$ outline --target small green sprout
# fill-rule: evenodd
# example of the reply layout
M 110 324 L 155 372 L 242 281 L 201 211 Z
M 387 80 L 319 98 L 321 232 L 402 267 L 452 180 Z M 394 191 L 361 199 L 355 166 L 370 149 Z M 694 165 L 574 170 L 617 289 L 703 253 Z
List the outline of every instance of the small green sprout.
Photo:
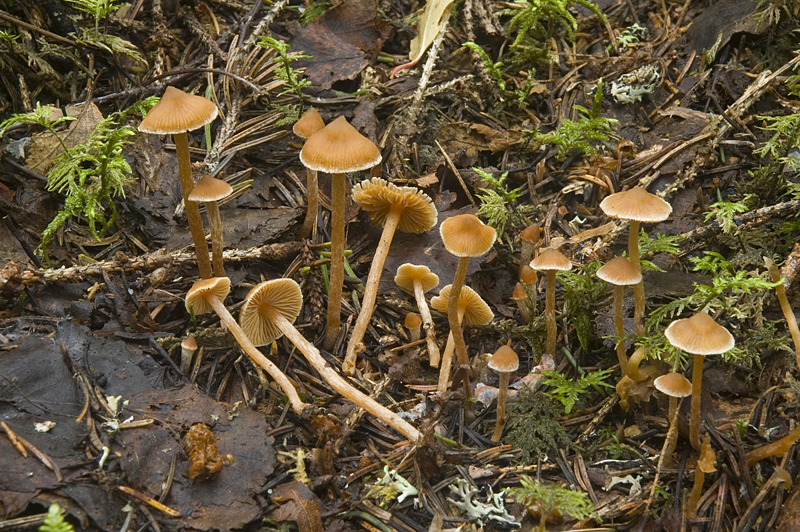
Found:
M 565 413 L 569 414 L 577 401 L 590 387 L 605 387 L 610 388 L 614 387 L 605 381 L 612 373 L 612 369 L 607 369 L 589 373 L 582 376 L 576 381 L 569 380 L 559 373 L 551 370 L 543 371 L 543 376 L 542 383 L 554 389 L 546 394 L 558 400 L 564 405 Z
M 756 194 L 745 194 L 743 198 L 737 202 L 724 202 L 719 195 L 719 191 L 717 191 L 719 199 L 716 203 L 710 205 L 710 210 L 704 214 L 704 220 L 706 223 L 713 218 L 719 223 L 724 233 L 729 234 L 736 226 L 734 219 L 735 215 L 747 212 L 751 208 L 747 206 L 752 204 L 756 197 Z
M 476 194 L 481 204 L 477 213 L 478 216 L 485 217 L 488 225 L 494 228 L 501 239 L 505 232 L 506 225 L 511 221 L 518 224 L 524 224 L 526 215 L 534 208 L 530 205 L 515 205 L 516 201 L 524 194 L 524 186 L 509 191 L 505 187 L 505 182 L 508 176 L 508 171 L 496 178 L 490 173 L 476 167 L 471 168 L 478 174 L 481 179 L 490 183 L 494 188 L 479 188 L 485 194 Z
M 65 520 L 61 513 L 61 507 L 57 504 L 51 504 L 48 509 L 47 515 L 42 525 L 38 528 L 39 532 L 74 532 L 73 526 Z
M 509 493 L 520 503 L 541 515 L 540 523 L 538 528 L 538 532 L 546 532 L 546 520 L 554 511 L 577 520 L 586 518 L 594 513 L 594 508 L 586 493 L 573 491 L 556 484 L 547 486 L 524 475 L 520 479 L 521 487 L 509 489 Z

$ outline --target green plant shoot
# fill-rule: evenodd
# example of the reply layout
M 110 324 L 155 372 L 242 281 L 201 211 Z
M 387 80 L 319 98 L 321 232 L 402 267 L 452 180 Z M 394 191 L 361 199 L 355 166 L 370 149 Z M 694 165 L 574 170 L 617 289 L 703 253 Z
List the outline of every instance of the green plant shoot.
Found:
M 546 393 L 548 395 L 558 400 L 564 405 L 565 413 L 569 414 L 577 401 L 591 386 L 613 387 L 605 381 L 612 373 L 612 369 L 605 369 L 583 375 L 576 381 L 569 380 L 559 373 L 555 371 L 549 370 L 541 372 L 543 376 L 542 383 L 554 389 Z

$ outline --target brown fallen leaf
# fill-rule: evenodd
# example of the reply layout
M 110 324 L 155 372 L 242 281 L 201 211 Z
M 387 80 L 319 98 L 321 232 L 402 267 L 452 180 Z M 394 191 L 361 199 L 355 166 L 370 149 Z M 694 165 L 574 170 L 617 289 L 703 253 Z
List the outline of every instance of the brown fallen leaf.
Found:
M 322 505 L 316 495 L 303 483 L 294 481 L 275 488 L 271 496 L 273 503 L 278 504 L 278 508 L 269 514 L 269 518 L 278 521 L 296 521 L 300 532 L 322 532 L 323 528 L 321 518 Z

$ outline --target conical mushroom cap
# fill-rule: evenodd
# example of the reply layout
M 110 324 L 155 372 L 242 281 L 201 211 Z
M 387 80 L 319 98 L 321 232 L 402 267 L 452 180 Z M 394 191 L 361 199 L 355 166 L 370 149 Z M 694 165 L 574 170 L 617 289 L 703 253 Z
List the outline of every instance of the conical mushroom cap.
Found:
M 511 299 L 515 301 L 524 300 L 527 298 L 527 293 L 522 283 L 518 282 L 515 285 L 511 298 Z
M 190 201 L 201 202 L 219 201 L 229 196 L 233 193 L 233 188 L 225 181 L 206 175 L 200 179 L 191 192 L 188 198 Z
M 711 355 L 724 353 L 735 347 L 735 340 L 731 333 L 724 327 L 720 325 L 705 312 L 700 312 L 691 317 L 673 321 L 667 328 L 664 333 L 670 344 L 691 354 L 698 355 Z
M 445 247 L 449 252 L 457 257 L 478 257 L 483 255 L 491 249 L 496 239 L 496 231 L 491 227 L 485 224 L 475 216 L 471 214 L 463 214 L 450 217 L 442 222 L 440 226 L 440 234 Z
M 373 167 L 381 162 L 381 155 L 376 145 L 357 131 L 344 117 L 339 117 L 307 140 L 300 154 L 300 161 L 309 169 L 332 174 L 340 174 L 368 169 Z
M 659 197 L 648 192 L 643 187 L 634 187 L 634 188 L 607 196 L 600 204 L 600 208 L 609 216 L 617 218 L 642 222 L 660 222 L 666 220 L 672 212 L 671 205 Z
M 170 86 L 165 91 L 160 101 L 147 113 L 146 117 L 139 126 L 139 131 L 154 134 L 177 134 L 198 129 L 213 121 L 217 116 L 218 110 L 214 103 L 203 97 L 189 94 Z
M 493 354 L 488 363 L 488 367 L 499 373 L 510 373 L 516 371 L 519 366 L 519 358 L 515 351 L 510 346 L 503 345 Z
M 414 291 L 414 281 L 419 280 L 422 286 L 423 293 L 427 292 L 435 287 L 439 285 L 439 279 L 437 275 L 430 270 L 427 266 L 405 263 L 398 268 L 395 278 L 395 283 L 404 290 L 413 293 Z
M 310 138 L 314 134 L 321 130 L 325 127 L 325 123 L 319 113 L 315 108 L 311 108 L 293 125 L 293 130 L 294 134 L 301 138 L 306 139 Z
M 206 298 L 213 297 L 223 301 L 230 291 L 231 282 L 229 278 L 225 277 L 214 277 L 195 282 L 186 295 L 185 300 L 186 310 L 195 315 L 199 315 L 211 312 L 214 310 Z
M 655 379 L 653 383 L 656 389 L 670 397 L 681 398 L 691 395 L 692 391 L 692 383 L 681 374 L 674 372 L 670 372 Z
M 616 286 L 629 286 L 638 284 L 642 279 L 642 274 L 638 269 L 633 267 L 628 259 L 624 257 L 616 257 L 607 263 L 596 272 L 598 278 Z
M 368 212 L 372 225 L 383 226 L 392 208 L 396 206 L 402 207 L 398 229 L 406 233 L 423 233 L 435 226 L 438 218 L 438 213 L 430 198 L 418 189 L 410 187 L 399 187 L 380 178 L 374 178 L 363 181 L 354 187 L 352 193 L 353 200 L 360 204 L 364 210 Z
M 467 286 L 463 286 L 459 295 L 459 307 L 464 309 L 463 325 L 484 325 L 489 323 L 493 319 L 494 315 L 490 308 L 485 302 L 474 290 Z M 431 298 L 431 307 L 440 312 L 447 312 L 448 302 L 450 294 L 451 285 L 447 285 L 441 290 L 439 295 Z
M 255 346 L 267 345 L 284 334 L 268 317 L 269 310 L 283 316 L 292 324 L 302 310 L 302 295 L 300 287 L 294 280 L 282 278 L 263 282 L 255 286 L 248 294 L 241 309 L 239 321 L 244 332 Z
M 572 270 L 572 264 L 570 260 L 555 248 L 547 248 L 537 257 L 530 262 L 530 267 L 535 270 L 545 271 L 549 270 L 564 271 Z

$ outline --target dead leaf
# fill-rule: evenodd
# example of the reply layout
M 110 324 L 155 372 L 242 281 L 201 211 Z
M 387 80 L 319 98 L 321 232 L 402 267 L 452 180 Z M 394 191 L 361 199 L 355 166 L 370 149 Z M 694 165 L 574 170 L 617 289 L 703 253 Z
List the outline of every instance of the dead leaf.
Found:
M 421 58 L 427 48 L 432 44 L 448 17 L 454 0 L 430 0 L 426 5 L 424 10 L 419 19 L 417 28 L 418 30 L 417 36 L 411 41 L 409 55 L 410 63 L 396 67 L 392 71 L 391 76 L 393 77 L 398 71 L 415 65 Z
M 271 496 L 273 503 L 280 505 L 277 509 L 270 513 L 270 518 L 276 521 L 296 521 L 300 532 L 322 532 L 321 510 L 322 506 L 318 498 L 305 484 L 296 481 L 279 486 L 274 490 Z
M 439 182 L 439 180 L 435 173 L 431 173 L 418 178 L 416 181 L 417 186 L 421 188 L 426 188 L 430 186 Z
M 68 116 L 78 117 L 76 121 L 71 121 L 67 132 L 62 134 L 62 139 L 68 148 L 87 141 L 98 123 L 105 118 L 93 102 L 84 113 L 82 104 L 66 108 Z M 34 135 L 26 164 L 27 169 L 45 176 L 53 164 L 55 157 L 64 150 L 57 138 L 49 132 L 45 132 Z

